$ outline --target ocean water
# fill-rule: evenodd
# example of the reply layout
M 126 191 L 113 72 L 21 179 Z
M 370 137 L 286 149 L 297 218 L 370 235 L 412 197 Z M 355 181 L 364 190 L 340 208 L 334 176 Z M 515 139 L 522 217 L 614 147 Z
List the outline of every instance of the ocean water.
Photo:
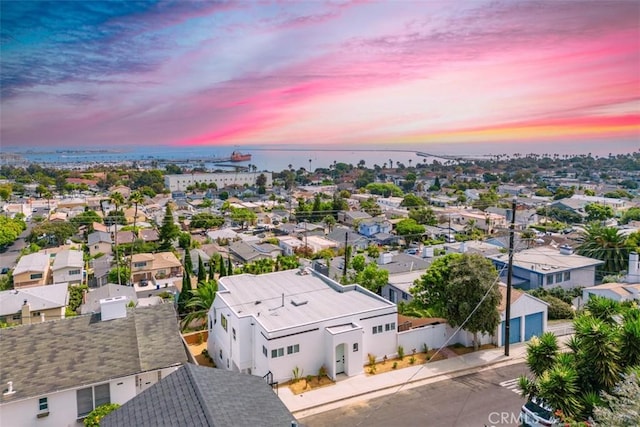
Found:
M 234 163 L 233 165 L 255 165 L 259 171 L 281 171 L 290 167 L 294 169 L 304 168 L 305 170 L 330 167 L 334 162 L 351 164 L 356 166 L 363 160 L 366 167 L 389 165 L 390 161 L 395 165 L 399 161 L 406 166 L 433 161 L 432 157 L 418 156 L 415 151 L 377 149 L 373 150 L 363 149 L 344 150 L 326 149 L 313 150 L 297 149 L 285 149 L 248 148 L 236 150 L 253 156 L 249 161 Z M 16 152 L 28 161 L 47 166 L 109 164 L 138 161 L 149 162 L 155 160 L 161 162 L 169 161 L 186 162 L 190 165 L 202 164 L 209 169 L 220 168 L 222 164 L 207 162 L 208 159 L 219 158 L 228 158 L 234 150 L 229 147 L 185 147 L 181 148 L 165 147 L 143 147 L 131 151 L 116 149 L 109 151 L 81 151 L 76 149 L 49 151 L 40 151 L 32 150 Z M 185 163 L 177 163 L 183 167 Z
M 255 165 L 259 171 L 281 171 L 291 167 L 296 170 L 300 168 L 308 169 L 327 168 L 335 162 L 341 162 L 357 166 L 359 162 L 364 161 L 367 167 L 389 165 L 391 160 L 395 166 L 398 161 L 407 166 L 423 163 L 430 163 L 435 159 L 442 162 L 460 157 L 489 158 L 495 154 L 532 153 L 584 154 L 591 153 L 604 156 L 611 152 L 615 154 L 624 154 L 634 152 L 640 147 L 636 138 L 625 140 L 571 141 L 573 142 L 504 143 L 428 144 L 398 145 L 360 145 L 356 147 L 337 146 L 272 146 L 258 145 L 237 147 L 227 146 L 189 146 L 185 147 L 163 146 L 114 147 L 110 149 L 89 148 L 83 151 L 77 147 L 63 148 L 59 147 L 41 148 L 6 147 L 4 151 L 19 154 L 28 161 L 46 165 L 72 167 L 76 165 L 81 168 L 94 164 L 111 164 L 136 161 L 172 161 L 190 165 L 203 165 L 208 169 L 220 169 L 221 165 L 208 162 L 212 158 L 228 158 L 234 150 L 253 155 L 251 160 L 232 165 Z M 419 156 L 417 152 L 425 152 L 443 157 Z

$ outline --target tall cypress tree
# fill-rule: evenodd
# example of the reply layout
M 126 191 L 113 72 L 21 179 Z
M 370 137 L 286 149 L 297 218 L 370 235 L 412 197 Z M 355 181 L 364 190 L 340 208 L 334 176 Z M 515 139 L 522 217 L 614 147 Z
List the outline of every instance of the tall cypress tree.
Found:
M 178 310 L 179 314 L 184 314 L 188 311 L 186 307 L 187 302 L 188 302 L 192 295 L 191 294 L 192 289 L 191 285 L 190 274 L 186 269 L 183 276 L 182 284 L 182 288 L 179 295 L 178 302 Z
M 165 251 L 171 249 L 173 245 L 173 240 L 177 238 L 180 233 L 179 227 L 174 223 L 173 216 L 171 209 L 169 204 L 166 205 L 165 213 L 162 224 L 159 231 L 160 249 Z
M 191 274 L 193 273 L 193 266 L 189 248 L 188 250 L 187 248 L 185 251 L 184 261 L 184 265 L 185 271 L 188 271 L 190 275 Z
M 220 277 L 224 277 L 227 275 L 224 261 L 223 261 L 222 257 L 220 257 L 219 261 L 219 273 Z
M 233 265 L 231 261 L 230 256 L 228 256 L 227 269 L 227 275 L 229 275 L 229 276 L 233 275 Z
M 215 280 L 216 265 L 216 261 L 217 257 L 212 255 L 209 261 L 209 275 L 208 280 L 210 281 Z
M 198 280 L 198 285 L 205 282 L 206 278 L 206 273 L 202 259 L 199 255 L 198 257 L 198 272 L 197 276 Z

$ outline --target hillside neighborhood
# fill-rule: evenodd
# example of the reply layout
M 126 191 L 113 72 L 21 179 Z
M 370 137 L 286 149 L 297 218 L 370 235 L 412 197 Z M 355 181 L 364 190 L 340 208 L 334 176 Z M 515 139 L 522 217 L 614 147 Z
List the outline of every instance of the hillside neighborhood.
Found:
M 369 167 L 364 159 L 357 165 L 335 162 L 328 168 L 289 168 L 280 172 L 238 167 L 234 172 L 204 169 L 195 165 L 169 165 L 163 170 L 146 165 L 96 165 L 73 169 L 3 163 L 0 167 L 0 342 L 1 371 L 0 425 L 76 426 L 85 423 L 107 405 L 101 425 L 296 425 L 296 413 L 279 398 L 278 390 L 299 382 L 338 382 L 347 377 L 383 378 L 382 366 L 422 355 L 428 363 L 525 342 L 532 346 L 555 330 L 552 325 L 568 325 L 601 304 L 623 307 L 626 321 L 640 323 L 640 152 L 606 157 L 522 154 L 485 159 L 403 163 L 393 161 Z M 555 407 L 579 420 L 594 415 L 593 406 L 573 413 L 559 402 Z M 628 346 L 640 348 L 639 327 Z M 599 390 L 612 390 L 615 384 L 604 384 Z M 176 404 L 177 393 L 186 404 Z

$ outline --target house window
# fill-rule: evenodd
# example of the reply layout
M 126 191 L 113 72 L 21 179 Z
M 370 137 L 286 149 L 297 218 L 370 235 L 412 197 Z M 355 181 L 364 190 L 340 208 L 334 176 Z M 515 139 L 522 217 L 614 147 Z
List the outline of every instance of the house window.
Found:
M 221 313 L 221 325 L 226 332 L 227 330 L 227 320 L 225 316 Z
M 235 328 L 232 328 L 232 333 L 233 339 L 235 342 L 236 338 L 236 332 Z
M 48 398 L 46 397 L 42 397 L 44 398 L 39 398 L 39 411 L 42 412 L 47 412 L 48 410 Z
M 391 322 L 393 323 L 389 323 L 385 324 L 385 331 L 391 331 L 395 330 L 395 322 Z
M 30 277 L 31 280 L 41 279 L 43 277 L 43 273 L 34 273 L 36 274 L 31 274 Z
M 294 344 L 296 345 L 288 346 L 287 349 L 287 354 L 299 353 L 299 344 Z
M 79 419 L 87 415 L 97 407 L 106 404 L 110 403 L 110 388 L 109 383 L 77 390 L 77 411 Z
M 41 314 L 41 312 L 32 312 L 31 315 L 32 313 L 32 317 L 39 317 Z
M 562 281 L 563 274 L 561 273 L 557 273 L 555 277 L 556 284 L 557 283 L 563 282 Z
M 569 281 L 571 279 L 571 275 L 570 271 L 566 271 L 565 273 L 564 271 L 564 281 Z
M 284 356 L 284 348 L 280 348 L 276 349 L 273 349 L 271 352 L 271 357 L 274 358 L 280 357 Z
M 375 334 L 382 333 L 383 331 L 383 326 L 381 325 L 377 325 L 372 328 L 372 333 Z
M 263 344 L 262 349 L 263 354 L 266 358 L 268 355 L 268 351 L 267 349 Z
M 554 277 L 553 275 L 550 275 L 546 276 L 546 279 L 547 285 L 553 284 L 554 282 Z
M 353 346 L 353 352 L 358 352 L 359 348 L 358 347 L 358 343 L 354 343 Z
M 146 266 L 146 262 L 137 262 L 132 265 L 136 268 L 141 268 Z
M 402 298 L 403 300 L 407 300 L 409 299 L 409 295 L 405 292 L 402 293 Z
M 81 272 L 78 268 L 77 270 L 70 270 L 68 274 L 71 275 L 80 275 L 80 271 Z

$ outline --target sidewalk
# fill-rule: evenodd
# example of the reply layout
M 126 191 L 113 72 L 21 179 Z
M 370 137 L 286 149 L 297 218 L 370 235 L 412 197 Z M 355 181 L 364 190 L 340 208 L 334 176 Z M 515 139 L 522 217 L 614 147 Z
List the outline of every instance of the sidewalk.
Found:
M 302 418 L 346 405 L 362 401 L 458 376 L 499 365 L 507 365 L 521 363 L 526 355 L 526 343 L 519 343 L 510 345 L 510 356 L 504 356 L 504 347 L 488 350 L 483 350 L 452 358 L 374 375 L 361 374 L 349 377 L 343 375 L 339 375 L 337 382 L 333 385 L 296 395 L 286 386 L 279 387 L 278 392 L 279 397 L 291 412 L 298 418 Z

